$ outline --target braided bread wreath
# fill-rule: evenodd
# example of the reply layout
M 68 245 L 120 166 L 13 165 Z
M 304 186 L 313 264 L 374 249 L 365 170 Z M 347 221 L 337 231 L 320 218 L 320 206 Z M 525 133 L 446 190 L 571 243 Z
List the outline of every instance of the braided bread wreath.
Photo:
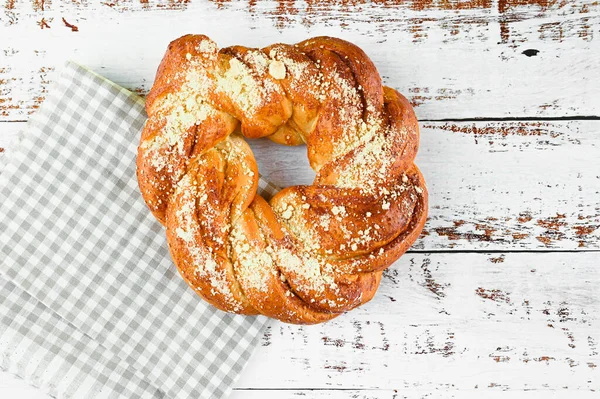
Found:
M 362 50 L 349 42 L 329 37 L 314 38 L 294 45 L 276 44 L 260 49 L 235 46 L 218 50 L 216 44 L 204 35 L 186 35 L 171 43 L 159 67 L 155 82 L 146 100 L 147 120 L 138 150 L 137 175 L 142 196 L 155 217 L 165 226 L 171 256 L 184 279 L 200 297 L 221 310 L 249 315 L 261 314 L 290 323 L 311 324 L 327 321 L 370 300 L 378 289 L 383 270 L 399 258 L 419 236 L 427 215 L 427 193 L 424 179 L 413 162 L 418 148 L 419 132 L 416 117 L 408 101 L 396 91 L 383 85 L 374 64 Z M 313 185 L 288 187 L 280 191 L 268 202 L 257 193 L 259 175 L 253 154 L 244 138 L 267 137 L 277 143 L 294 146 L 305 142 L 310 163 L 316 174 Z

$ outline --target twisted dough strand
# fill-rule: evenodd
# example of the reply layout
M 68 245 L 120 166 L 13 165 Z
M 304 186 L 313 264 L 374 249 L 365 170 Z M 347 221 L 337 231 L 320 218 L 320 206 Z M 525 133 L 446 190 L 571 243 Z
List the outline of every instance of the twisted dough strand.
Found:
M 145 106 L 149 117 L 143 131 L 137 159 L 139 185 L 144 198 L 156 218 L 165 226 L 171 254 L 185 281 L 204 299 L 222 310 L 244 314 L 262 314 L 291 323 L 321 323 L 370 300 L 378 289 L 382 271 L 402 255 L 420 234 L 427 214 L 427 192 L 423 178 L 414 163 L 419 137 L 417 121 L 409 102 L 394 90 L 383 86 L 375 66 L 361 49 L 343 40 L 326 37 L 315 38 L 294 45 L 276 44 L 259 50 L 236 46 L 218 50 L 214 42 L 202 35 L 186 35 L 170 43 Z M 314 185 L 289 187 L 280 191 L 268 202 L 257 194 L 258 172 L 255 159 L 244 138 L 268 137 L 275 142 L 290 145 L 306 143 L 308 158 L 316 174 Z

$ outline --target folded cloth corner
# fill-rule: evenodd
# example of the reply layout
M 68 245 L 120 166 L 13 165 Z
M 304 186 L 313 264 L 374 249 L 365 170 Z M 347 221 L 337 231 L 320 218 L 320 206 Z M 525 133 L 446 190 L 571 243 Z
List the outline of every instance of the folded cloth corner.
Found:
M 57 397 L 95 398 L 108 397 L 222 398 L 227 396 L 256 344 L 267 319 L 263 317 L 249 317 L 224 313 L 205 303 L 180 278 L 170 258 L 163 229 L 147 210 L 138 189 L 135 174 L 136 151 L 140 133 L 146 117 L 142 98 L 76 63 L 68 62 L 41 108 L 31 118 L 20 138 L 20 142 L 4 156 L 4 169 L 0 173 L 0 257 L 0 367 L 18 374 Z M 265 194 L 276 189 L 263 179 L 259 185 Z

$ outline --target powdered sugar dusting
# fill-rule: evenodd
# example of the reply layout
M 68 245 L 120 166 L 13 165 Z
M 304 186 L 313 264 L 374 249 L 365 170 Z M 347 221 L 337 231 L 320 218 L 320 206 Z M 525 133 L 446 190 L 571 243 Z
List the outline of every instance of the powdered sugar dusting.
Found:
M 268 282 L 276 269 L 275 263 L 269 253 L 265 251 L 258 251 L 248 243 L 244 232 L 239 225 L 235 225 L 230 236 L 230 246 L 234 259 L 234 266 L 237 277 L 240 281 L 242 287 L 246 290 L 252 290 L 260 292 L 267 292 L 269 287 Z
M 176 233 L 177 237 L 185 242 L 189 254 L 195 266 L 195 272 L 198 278 L 210 281 L 212 294 L 218 294 L 224 298 L 233 308 L 240 308 L 241 304 L 235 297 L 232 292 L 225 271 L 220 269 L 212 254 L 212 248 L 206 246 L 200 238 L 201 237 L 199 221 L 196 215 L 196 211 L 195 202 L 199 195 L 197 186 L 193 184 L 189 175 L 185 175 L 180 182 L 178 190 L 182 195 L 181 200 L 181 205 L 176 212 L 177 226 Z
M 332 312 L 347 310 L 349 305 L 358 305 L 364 293 L 348 290 L 348 281 L 333 265 L 356 260 L 360 267 L 355 270 L 367 272 L 369 260 L 384 255 L 380 242 L 389 242 L 390 228 L 384 224 L 391 215 L 408 214 L 426 195 L 416 179 L 398 171 L 401 148 L 409 137 L 405 128 L 388 123 L 381 105 L 370 102 L 376 92 L 358 83 L 374 81 L 353 76 L 361 59 L 348 59 L 333 46 L 305 54 L 298 47 L 276 45 L 268 50 L 233 47 L 219 51 L 215 43 L 203 38 L 179 56 L 186 68 L 165 79 L 169 84 L 181 86 L 156 99 L 152 109 L 162 118 L 158 134 L 152 135 L 140 145 L 150 158 L 150 165 L 157 171 L 168 171 L 159 179 L 172 178 L 178 198 L 174 224 L 169 220 L 172 236 L 182 243 L 193 265 L 200 289 L 206 289 L 204 282 L 210 283 L 211 294 L 223 299 L 233 311 L 242 309 L 248 301 L 257 301 L 277 295 L 296 296 L 315 309 L 328 309 Z M 327 174 L 321 181 L 330 186 L 310 200 L 294 190 L 271 200 L 277 226 L 270 234 L 262 224 L 257 233 L 247 224 L 250 210 L 245 209 L 255 193 L 255 168 L 238 133 L 218 141 L 204 158 L 188 159 L 193 134 L 202 134 L 203 124 L 219 117 L 235 118 L 242 122 L 241 133 L 254 137 L 279 131 L 276 141 L 288 134 L 289 143 L 304 140 L 308 143 L 311 162 L 317 171 L 325 170 Z M 204 162 L 216 159 L 223 181 L 209 187 L 200 173 L 192 179 L 190 170 L 211 170 Z M 359 194 L 346 204 L 342 194 L 330 201 L 336 191 Z M 227 199 L 222 204 L 219 195 Z
M 211 40 L 206 39 L 201 41 L 200 42 L 197 47 L 197 49 L 200 53 L 207 54 L 216 54 L 217 50 L 217 47 L 215 42 Z
M 283 91 L 279 85 L 273 81 L 265 78 L 268 73 L 269 65 L 269 59 L 261 50 L 249 50 L 242 56 L 242 60 L 235 57 L 229 58 L 229 68 L 222 73 L 216 75 L 217 92 L 225 95 L 235 104 L 241 109 L 244 118 L 252 118 L 260 110 L 262 106 L 272 100 L 271 98 L 274 93 L 278 93 L 283 94 Z

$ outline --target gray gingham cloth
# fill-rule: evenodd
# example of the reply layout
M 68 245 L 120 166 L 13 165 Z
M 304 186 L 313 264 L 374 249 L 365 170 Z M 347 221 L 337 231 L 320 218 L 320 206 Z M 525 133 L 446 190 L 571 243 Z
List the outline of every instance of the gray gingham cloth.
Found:
M 31 119 L 16 145 L 4 157 L 0 172 L 0 368 L 16 374 L 58 398 L 221 398 L 227 396 L 256 344 L 267 319 L 227 314 L 207 305 L 190 289 L 178 274 L 170 258 L 163 229 L 146 208 L 138 189 L 135 174 L 136 149 L 145 117 L 143 99 L 75 63 L 68 63 L 42 107 Z M 277 189 L 261 179 L 260 191 L 270 197 Z

